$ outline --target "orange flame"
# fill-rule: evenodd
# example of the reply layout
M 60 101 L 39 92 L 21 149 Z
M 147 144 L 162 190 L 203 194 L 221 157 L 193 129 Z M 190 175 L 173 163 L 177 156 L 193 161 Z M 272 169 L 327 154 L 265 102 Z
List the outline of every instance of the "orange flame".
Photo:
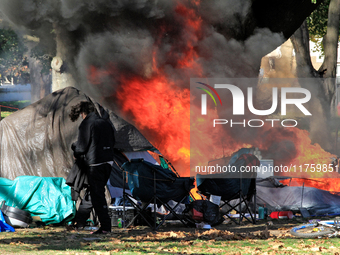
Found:
M 154 45 L 152 68 L 152 75 L 147 80 L 139 77 L 127 77 L 123 75 L 120 79 L 122 85 L 117 92 L 116 96 L 122 108 L 123 112 L 131 114 L 134 121 L 138 128 L 143 131 L 146 136 L 167 158 L 173 162 L 180 174 L 184 176 L 188 175 L 188 171 L 190 162 L 190 114 L 190 96 L 189 89 L 180 89 L 177 83 L 183 83 L 183 81 L 176 81 L 166 75 L 163 66 L 159 66 L 159 62 L 157 58 L 157 53 L 159 49 L 158 45 L 164 35 L 169 28 L 164 25 L 158 39 Z M 189 83 L 190 79 L 190 75 L 201 76 L 202 68 L 197 62 L 198 55 L 194 48 L 201 32 L 202 20 L 197 15 L 194 9 L 190 9 L 180 2 L 175 9 L 178 21 L 183 25 L 183 33 L 180 37 L 186 42 L 178 48 L 174 43 L 166 55 L 171 59 L 175 58 L 177 63 L 172 63 L 176 69 L 181 71 L 187 79 L 185 82 Z
M 125 85 L 120 88 L 116 95 L 122 106 L 122 110 L 133 114 L 134 121 L 140 130 L 145 132 L 147 138 L 154 142 L 154 146 L 160 150 L 164 155 L 172 161 L 182 160 L 182 163 L 189 164 L 189 153 L 190 139 L 189 110 L 189 90 L 185 89 L 181 90 L 177 88 L 164 77 L 156 77 L 147 81 L 137 78 L 130 79 L 124 81 Z
M 214 157 L 230 156 L 233 152 L 245 147 L 257 147 L 261 150 L 271 150 L 271 145 L 289 140 L 295 145 L 295 151 L 289 151 L 289 147 L 285 152 L 287 156 L 277 159 L 275 163 L 287 166 L 294 165 L 298 166 L 306 164 L 329 164 L 333 155 L 325 151 L 317 144 L 312 144 L 307 131 L 291 128 L 285 130 L 267 127 L 263 127 L 260 134 L 248 143 L 240 142 L 225 130 L 220 129 L 210 132 L 211 128 L 209 120 L 199 127 L 203 130 L 197 130 L 196 137 L 190 137 L 190 110 L 196 112 L 200 110 L 194 107 L 190 108 L 190 95 L 188 86 L 182 83 L 189 83 L 191 77 L 201 77 L 203 72 L 198 60 L 199 57 L 195 48 L 196 43 L 202 35 L 203 22 L 194 9 L 200 3 L 196 0 L 191 8 L 186 6 L 179 1 L 176 10 L 178 22 L 183 26 L 180 46 L 173 44 L 167 52 L 168 59 L 176 59 L 175 63 L 168 64 L 182 74 L 181 80 L 174 78 L 165 71 L 166 67 L 162 65 L 157 53 L 161 50 L 160 45 L 161 41 L 166 39 L 166 33 L 172 29 L 166 25 L 162 26 L 158 37 L 153 46 L 153 57 L 150 65 L 152 70 L 144 77 L 122 74 L 118 79 L 121 85 L 115 94 L 123 114 L 132 118 L 135 124 L 150 141 L 171 161 L 181 176 L 188 176 L 190 167 L 190 147 L 195 149 L 191 152 L 196 155 L 200 162 L 205 164 Z M 89 81 L 94 84 L 98 84 L 105 77 L 113 75 L 117 76 L 117 70 L 111 65 L 107 70 L 97 70 L 94 66 L 89 69 Z M 339 191 L 340 187 L 336 182 L 332 183 L 331 179 L 320 179 L 326 175 L 318 174 L 316 176 L 320 182 L 311 181 L 305 185 Z M 220 146 L 211 146 L 207 140 L 201 139 L 201 132 L 212 137 L 223 137 Z M 217 112 L 208 116 L 212 119 L 217 116 Z M 195 128 L 195 122 L 191 122 L 191 128 Z M 204 121 L 198 117 L 197 122 Z M 327 177 L 334 176 L 328 173 Z

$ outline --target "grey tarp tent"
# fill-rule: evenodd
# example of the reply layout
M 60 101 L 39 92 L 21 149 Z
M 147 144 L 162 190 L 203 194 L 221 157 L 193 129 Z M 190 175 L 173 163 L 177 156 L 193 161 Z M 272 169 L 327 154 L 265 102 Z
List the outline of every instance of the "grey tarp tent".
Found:
M 265 179 L 257 178 L 256 183 L 256 201 L 257 207 L 265 205 L 268 209 L 269 213 L 275 211 L 285 211 L 289 210 L 295 212 L 300 212 L 300 208 L 304 208 L 312 215 L 340 214 L 340 198 L 339 194 L 335 194 L 328 191 L 306 186 L 289 186 L 281 184 L 279 181 L 287 177 L 270 177 Z M 251 152 L 250 148 L 243 148 L 233 154 L 229 162 L 231 164 L 242 154 Z
M 80 91 L 73 87 L 69 87 L 52 93 L 44 98 L 7 117 L 0 122 L 0 176 L 2 181 L 0 185 L 1 200 L 5 201 L 7 205 L 28 211 L 35 216 L 39 216 L 46 223 L 57 223 L 72 218 L 75 212 L 74 203 L 71 199 L 71 188 L 65 184 L 65 180 L 74 162 L 71 144 L 77 139 L 79 123 L 82 121 L 80 117 L 77 122 L 72 122 L 69 118 L 71 107 L 81 101 L 86 100 L 92 101 L 95 105 L 102 118 L 109 118 L 115 130 L 115 145 L 116 153 L 115 160 L 121 164 L 128 160 L 122 156 L 121 152 L 130 152 L 155 149 L 151 144 L 135 127 L 124 120 L 111 111 L 102 107 Z M 117 182 L 116 186 L 123 185 L 122 176 L 119 166 L 115 165 L 115 178 L 110 178 Z M 14 180 L 11 185 L 6 185 L 6 179 Z
M 62 177 L 66 178 L 69 171 L 73 164 L 73 160 L 71 148 L 71 144 L 77 139 L 78 129 L 81 119 L 75 122 L 71 122 L 68 116 L 73 105 L 84 100 L 94 101 L 75 87 L 68 87 L 52 93 L 42 99 L 7 117 L 0 122 L 0 177 L 8 178 L 12 180 L 18 176 L 27 175 L 47 177 Z M 102 115 L 103 118 L 110 118 L 115 130 L 115 137 L 116 141 L 115 148 L 122 151 L 154 150 L 153 146 L 135 127 L 118 116 L 110 110 L 103 108 L 94 102 Z
M 301 208 L 306 208 L 311 215 L 323 215 L 340 214 L 340 196 L 336 194 L 333 194 L 328 191 L 311 187 L 295 186 L 286 186 L 279 183 L 277 179 L 273 178 L 267 178 L 265 179 L 258 179 L 256 187 L 257 191 L 257 205 L 260 206 L 266 205 L 269 211 L 269 212 L 276 211 L 285 211 L 290 210 L 295 212 L 299 212 Z

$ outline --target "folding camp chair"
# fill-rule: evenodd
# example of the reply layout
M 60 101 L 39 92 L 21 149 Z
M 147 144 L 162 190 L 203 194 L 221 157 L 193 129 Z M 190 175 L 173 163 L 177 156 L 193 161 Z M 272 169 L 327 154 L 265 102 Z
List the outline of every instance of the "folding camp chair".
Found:
M 235 173 L 231 174 L 224 174 L 202 175 L 198 174 L 196 177 L 198 191 L 209 199 L 212 195 L 221 197 L 220 209 L 227 207 L 227 210 L 222 213 L 239 225 L 244 218 L 250 222 L 255 224 L 256 222 L 256 171 L 243 173 L 241 170 L 243 165 L 244 167 L 259 166 L 260 164 L 259 160 L 253 154 L 242 154 L 231 166 L 235 168 Z M 233 217 L 228 214 L 234 210 L 239 216 L 239 223 Z M 254 199 L 253 204 L 253 208 L 251 208 L 251 200 Z
M 157 230 L 171 215 L 188 227 L 187 221 L 176 212 L 176 208 L 182 203 L 185 203 L 188 199 L 190 190 L 194 187 L 194 179 L 189 177 L 179 177 L 170 170 L 158 165 L 154 165 L 142 159 L 132 159 L 122 165 L 122 169 L 125 171 L 124 178 L 127 178 L 128 183 L 132 196 L 124 191 L 124 199 L 129 201 L 137 211 L 136 214 L 126 227 L 129 227 L 136 219 L 140 215 L 144 220 L 153 230 Z M 162 217 L 157 214 L 157 207 L 159 207 L 163 205 L 165 209 L 170 212 Z M 148 209 L 151 204 L 153 204 L 153 216 Z M 171 200 L 176 202 L 174 206 L 170 206 Z M 157 221 L 159 217 L 161 221 Z

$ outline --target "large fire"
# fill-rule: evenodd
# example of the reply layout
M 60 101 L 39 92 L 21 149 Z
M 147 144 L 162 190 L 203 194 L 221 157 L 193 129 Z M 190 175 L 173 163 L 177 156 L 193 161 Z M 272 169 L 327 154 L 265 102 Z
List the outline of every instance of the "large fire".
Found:
M 200 1 L 195 1 L 191 8 L 179 3 L 176 9 L 177 17 L 176 23 L 183 25 L 182 33 L 179 37 L 182 41 L 177 45 L 172 45 L 167 54 L 170 62 L 164 61 L 164 55 L 161 60 L 158 53 L 162 41 L 167 40 L 166 36 L 171 32 L 171 25 L 163 24 L 157 33 L 157 38 L 153 45 L 152 63 L 146 63 L 147 69 L 144 77 L 127 74 L 120 74 L 119 80 L 121 84 L 114 96 L 117 100 L 125 117 L 132 120 L 137 127 L 173 164 L 181 176 L 188 176 L 190 172 L 190 156 L 190 146 L 196 149 L 192 151 L 202 163 L 214 159 L 206 156 L 208 152 L 216 158 L 227 156 L 244 147 L 257 147 L 263 151 L 277 150 L 283 155 L 276 160 L 275 164 L 282 164 L 286 166 L 304 166 L 300 169 L 304 170 L 306 164 L 324 164 L 328 165 L 335 156 L 325 151 L 317 144 L 312 144 L 307 131 L 296 128 L 278 129 L 266 127 L 249 142 L 241 142 L 226 130 L 221 128 L 210 134 L 211 137 L 216 136 L 224 137 L 220 142 L 220 146 L 212 146 L 196 131 L 197 137 L 190 137 L 190 126 L 195 129 L 195 123 L 190 123 L 190 112 L 201 110 L 190 106 L 190 95 L 188 87 L 191 77 L 202 77 L 202 67 L 199 63 L 199 56 L 195 47 L 196 42 L 202 34 L 203 24 L 202 20 L 196 15 L 195 7 Z M 340 183 L 334 181 L 333 177 L 337 177 L 337 173 L 330 173 L 316 172 L 312 177 L 319 181 L 301 179 L 293 183 L 299 185 L 303 184 L 332 191 L 340 191 Z M 98 80 L 97 76 L 108 75 L 117 75 L 113 67 L 108 67 L 108 70 L 100 71 L 91 66 L 90 74 L 91 80 Z M 167 72 L 166 65 L 170 65 L 181 73 L 180 78 Z M 293 151 L 283 146 L 287 141 L 295 145 Z M 211 129 L 210 122 L 206 122 L 206 126 L 203 125 L 203 129 Z M 275 144 L 283 145 L 279 148 L 275 148 Z M 205 122 L 198 118 L 196 122 Z M 201 129 L 203 133 L 209 132 Z M 214 118 L 214 114 L 209 117 Z
M 183 72 L 187 79 L 184 84 L 182 80 L 176 80 L 166 74 L 165 67 L 159 65 L 159 61 L 157 52 L 159 49 L 159 44 L 162 40 L 166 40 L 166 34 L 172 29 L 165 24 L 161 27 L 158 38 L 155 42 L 154 47 L 152 69 L 150 77 L 144 79 L 139 77 L 122 76 L 120 80 L 122 84 L 116 95 L 124 112 L 132 114 L 132 117 L 139 129 L 146 131 L 147 136 L 161 152 L 175 164 L 181 166 L 177 170 L 183 175 L 187 175 L 190 162 L 190 96 L 189 89 L 185 88 L 180 88 L 178 84 L 185 87 L 190 79 L 191 75 L 200 77 L 202 72 L 200 65 L 196 62 L 198 55 L 194 48 L 195 42 L 199 39 L 202 22 L 193 9 L 191 9 L 179 3 L 176 9 L 178 22 L 184 24 L 184 32 L 180 37 L 184 40 L 179 46 L 173 46 L 168 52 L 169 59 L 176 59 L 175 63 L 169 63 Z

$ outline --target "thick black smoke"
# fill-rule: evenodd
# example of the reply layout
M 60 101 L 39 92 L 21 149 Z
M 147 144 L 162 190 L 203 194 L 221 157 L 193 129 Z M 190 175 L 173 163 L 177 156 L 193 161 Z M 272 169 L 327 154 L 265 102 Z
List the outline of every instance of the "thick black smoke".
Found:
M 187 51 L 189 47 L 193 47 L 198 56 L 196 60 L 203 68 L 203 77 L 257 77 L 261 57 L 283 42 L 283 36 L 271 32 L 267 29 L 255 29 L 250 36 L 244 34 L 244 25 L 252 18 L 251 7 L 251 1 L 227 0 L 203 1 L 137 0 L 124 1 L 106 0 L 1 0 L 0 5 L 0 10 L 9 20 L 18 26 L 22 26 L 52 45 L 57 39 L 57 55 L 60 54 L 76 81 L 77 86 L 97 99 L 113 95 L 121 82 L 122 74 L 148 79 L 154 75 L 153 56 L 157 61 L 157 68 L 162 70 L 181 87 L 189 87 L 189 78 L 193 75 L 197 77 L 197 71 L 179 67 L 177 62 Z M 188 28 L 187 22 L 193 14 L 202 24 L 200 33 Z M 91 67 L 99 73 L 106 74 L 101 77 L 94 76 L 95 80 L 89 78 Z
M 56 47 L 56 55 L 62 58 L 75 81 L 76 86 L 99 102 L 115 111 L 120 109 L 115 100 L 116 91 L 125 84 L 127 78 L 137 78 L 146 81 L 158 75 L 159 71 L 180 88 L 189 88 L 191 77 L 229 78 L 234 77 L 257 77 L 262 57 L 284 42 L 282 34 L 274 33 L 266 28 L 256 28 L 251 21 L 253 17 L 250 0 L 150 0 L 13 0 L 0 0 L 0 10 L 7 19 L 19 27 L 25 28 L 28 33 L 35 34 L 48 45 Z M 196 65 L 184 66 L 178 61 L 185 59 L 193 49 Z M 149 130 L 149 137 L 154 137 L 158 130 Z M 241 132 L 237 132 L 241 140 L 245 137 Z

